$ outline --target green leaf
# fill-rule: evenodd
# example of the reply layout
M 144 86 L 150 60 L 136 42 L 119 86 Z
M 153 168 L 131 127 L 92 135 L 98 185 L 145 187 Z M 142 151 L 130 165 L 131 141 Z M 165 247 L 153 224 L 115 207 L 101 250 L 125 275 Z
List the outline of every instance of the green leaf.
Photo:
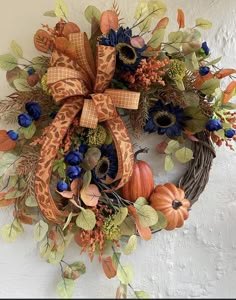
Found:
M 147 44 L 153 48 L 157 48 L 162 42 L 164 38 L 165 30 L 166 29 L 159 29 L 155 31 L 150 40 Z
M 207 63 L 206 62 L 206 66 L 215 65 L 219 62 L 221 62 L 219 61 L 223 58 L 221 57 L 223 56 L 219 57 Z
M 19 235 L 21 235 L 24 231 L 24 230 L 21 224 L 17 219 L 15 219 L 12 224 L 7 224 L 3 226 L 0 230 L 0 234 L 3 239 L 7 242 L 11 243 L 15 241 Z
M 157 223 L 158 219 L 158 216 L 156 210 L 149 205 L 145 205 L 140 208 L 142 209 L 137 210 L 138 215 L 141 227 L 145 228 L 153 225 Z
M 171 154 L 178 149 L 180 145 L 178 141 L 174 140 L 170 140 L 168 143 L 167 147 L 166 147 L 164 152 L 167 154 Z
M 182 40 L 183 38 L 183 33 L 182 31 L 178 31 L 176 32 L 170 32 L 168 36 L 168 43 L 165 45 L 164 46 L 165 51 L 166 51 L 171 54 L 172 53 L 178 52 L 179 48 L 180 50 Z
M 164 166 L 165 171 L 168 172 L 172 170 L 174 166 L 174 163 L 171 156 L 170 155 L 166 155 L 165 157 Z
M 84 14 L 85 16 L 85 17 L 90 24 L 92 24 L 92 22 L 93 18 L 97 18 L 96 19 L 99 23 L 101 15 L 101 14 L 100 10 L 96 7 L 92 5 L 89 5 L 85 10 Z
M 219 138 L 224 139 L 225 137 L 225 133 L 224 129 L 219 129 L 221 130 L 214 131 L 214 134 L 218 136 Z
M 65 0 L 56 0 L 55 7 L 55 11 L 54 9 L 55 14 L 58 18 L 67 19 L 68 15 L 68 8 L 65 2 L 63 1 Z
M 14 55 L 16 59 L 23 58 L 23 51 L 20 45 L 14 40 L 13 39 L 10 45 L 11 50 L 13 55 Z
M 186 147 L 182 147 L 182 148 L 178 150 L 175 152 L 175 156 L 178 161 L 182 163 L 186 163 L 193 159 L 193 151 L 190 149 Z
M 48 254 L 47 260 L 50 264 L 54 264 L 54 265 L 58 264 L 62 260 L 64 256 L 65 248 L 64 241 L 63 243 L 58 246 L 57 246 L 56 250 L 50 251 L 49 256 Z
M 25 127 L 21 127 L 19 131 L 22 133 L 27 140 L 31 139 L 34 135 L 36 131 L 36 127 L 34 122 L 32 122 L 30 126 L 26 128 Z
M 134 291 L 134 293 L 136 297 L 136 298 L 143 299 L 150 299 L 150 295 L 144 291 Z
M 113 221 L 114 225 L 117 226 L 121 225 L 125 219 L 128 214 L 128 210 L 127 207 L 120 207 L 118 212 L 116 214 Z
M 42 220 L 39 221 L 39 222 L 35 224 L 34 231 L 34 240 L 37 241 L 41 241 L 45 236 L 48 231 L 48 224 L 46 223 Z
M 195 52 L 185 55 L 185 65 L 188 70 L 195 71 L 199 69 L 199 65 Z
M 154 231 L 163 229 L 167 226 L 167 222 L 168 223 L 166 218 L 164 214 L 160 211 L 156 210 L 158 211 L 156 211 L 158 215 L 158 221 L 155 225 L 151 226 L 151 227 L 152 232 L 154 229 Z
M 212 79 L 207 80 L 201 85 L 200 90 L 203 93 L 207 95 L 210 95 L 214 93 L 217 87 L 218 88 L 220 85 L 220 80 L 216 78 L 212 78 Z
M 81 188 L 86 189 L 88 187 L 91 182 L 92 176 L 92 174 L 90 170 L 88 170 L 84 173 L 83 178 L 83 187 Z
M 117 269 L 119 264 L 120 264 L 120 260 L 121 254 L 120 252 L 114 252 L 112 256 L 112 259 L 116 269 Z
M 229 110 L 235 110 L 236 108 L 236 103 L 227 102 L 227 103 L 221 105 L 222 108 Z
M 77 215 L 76 221 L 76 225 L 81 228 L 85 230 L 91 230 L 95 227 L 96 221 L 96 217 L 93 211 L 89 209 L 82 209 L 78 216 Z
M 135 20 L 138 20 L 143 16 L 148 14 L 148 4 L 146 0 L 140 0 L 135 10 L 134 17 Z
M 152 23 L 152 19 L 150 15 L 149 17 L 145 18 L 145 20 L 144 20 L 140 23 L 138 27 L 139 27 L 140 31 L 141 32 L 145 32 L 149 31 Z
M 29 207 L 37 207 L 38 205 L 38 204 L 35 197 L 31 195 L 32 196 L 27 197 L 27 199 L 25 201 L 25 205 Z
M 155 18 L 159 18 L 163 16 L 166 12 L 167 10 L 166 3 L 165 5 L 164 1 L 158 0 L 149 0 L 148 3 L 148 7 L 149 13 L 153 13 L 152 14 L 151 16 Z
M 11 54 L 10 53 L 6 54 L 0 55 L 0 68 L 7 71 L 14 69 L 17 65 L 17 59 Z
M 43 16 L 56 17 L 55 11 L 53 10 L 49 10 L 51 11 L 46 11 L 43 15 Z
M 28 83 L 26 79 L 22 78 L 18 78 L 14 80 L 13 79 L 13 83 L 16 89 L 16 90 L 21 91 L 30 91 L 32 90 Z
M 32 59 L 32 64 L 33 68 L 37 71 L 40 71 L 41 73 L 45 73 L 47 70 L 49 64 L 49 60 L 48 57 L 44 56 L 37 56 Z
M 65 230 L 68 225 L 69 225 L 71 220 L 73 216 L 73 212 L 70 212 L 70 213 L 67 218 L 65 225 L 63 226 L 63 230 Z
M 186 130 L 187 130 L 194 133 L 197 132 L 199 132 L 205 129 L 206 124 L 208 120 L 208 118 L 204 115 L 199 107 L 186 107 L 188 108 L 184 109 L 185 113 L 186 116 L 190 116 L 192 119 L 186 121 Z
M 130 216 L 128 216 L 123 222 L 120 226 L 121 234 L 122 235 L 126 236 L 130 236 L 136 233 L 137 232 L 135 223 L 132 217 Z
M 121 266 L 120 263 L 117 269 L 117 276 L 119 280 L 120 280 L 122 284 L 130 284 L 132 281 L 134 276 L 133 269 L 131 265 L 123 266 Z
M 13 191 L 8 193 L 4 196 L 4 199 L 8 200 L 9 199 L 17 198 L 21 197 L 24 193 L 24 191 L 22 190 L 17 190 L 17 189 Z
M 138 197 L 134 204 L 134 206 L 136 209 L 140 209 L 141 207 L 148 204 L 148 200 L 147 202 L 146 198 L 142 197 Z
M 208 20 L 201 18 L 197 18 L 195 22 L 196 25 L 194 25 L 203 29 L 210 29 L 212 26 L 212 22 L 211 22 Z
M 66 278 L 70 279 L 75 280 L 85 273 L 86 271 L 86 267 L 84 263 L 79 261 L 71 264 L 66 267 L 63 273 L 63 277 Z
M 128 241 L 128 242 L 123 250 L 123 252 L 125 255 L 129 255 L 131 254 L 136 250 L 137 246 L 137 236 L 135 235 L 131 235 Z
M 7 152 L 1 157 L 0 164 L 0 176 L 5 175 L 3 174 L 7 173 L 8 168 L 13 167 L 14 167 L 15 163 L 17 159 L 17 156 L 9 152 Z
M 45 238 L 41 241 L 41 243 L 39 249 L 41 257 L 45 259 L 47 259 L 51 252 L 52 247 L 53 249 L 54 243 L 51 239 Z
M 56 287 L 57 294 L 62 298 L 72 298 L 73 294 L 74 294 L 75 286 L 75 281 L 72 279 L 64 278 L 60 280 Z

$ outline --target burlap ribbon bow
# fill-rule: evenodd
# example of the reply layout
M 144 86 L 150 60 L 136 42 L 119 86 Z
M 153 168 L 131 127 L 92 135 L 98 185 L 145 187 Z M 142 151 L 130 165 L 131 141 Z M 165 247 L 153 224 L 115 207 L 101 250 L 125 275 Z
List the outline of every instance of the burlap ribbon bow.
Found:
M 36 171 L 35 186 L 35 191 L 37 202 L 44 216 L 50 221 L 58 224 L 62 223 L 62 218 L 67 216 L 70 212 L 60 210 L 53 199 L 50 190 L 50 180 L 54 161 L 64 137 L 73 120 L 81 109 L 80 126 L 91 128 L 96 128 L 98 122 L 104 122 L 112 134 L 116 149 L 118 158 L 118 172 L 116 177 L 113 181 L 120 180 L 116 188 L 117 189 L 124 185 L 128 180 L 132 173 L 133 169 L 133 152 L 131 142 L 125 126 L 120 116 L 117 114 L 116 107 L 120 107 L 130 109 L 137 109 L 139 101 L 139 93 L 124 90 L 112 89 L 107 89 L 114 74 L 116 59 L 116 52 L 115 48 L 101 45 L 97 46 L 97 50 L 96 67 L 87 35 L 81 32 L 79 33 L 73 33 L 69 35 L 70 42 L 75 47 L 77 56 L 76 60 L 72 60 L 67 56 L 54 50 L 48 72 L 48 78 L 47 82 L 56 103 L 65 101 L 51 125 L 41 149 Z

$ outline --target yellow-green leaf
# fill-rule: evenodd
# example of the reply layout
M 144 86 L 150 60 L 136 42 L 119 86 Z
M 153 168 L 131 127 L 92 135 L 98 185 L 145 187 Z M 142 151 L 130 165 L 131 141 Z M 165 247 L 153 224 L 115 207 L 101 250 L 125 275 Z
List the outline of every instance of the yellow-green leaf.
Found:
M 162 212 L 157 210 L 156 213 L 157 211 L 158 217 L 158 221 L 155 225 L 151 226 L 151 230 L 154 231 L 164 229 L 167 225 L 167 220 L 165 216 Z
M 56 17 L 55 11 L 53 10 L 49 10 L 51 11 L 47 11 L 42 15 L 45 16 L 52 17 Z
M 152 19 L 151 16 L 146 18 L 145 19 L 144 21 L 139 24 L 139 28 L 141 32 L 145 32 L 149 31 L 152 23 Z
M 137 246 L 137 236 L 135 235 L 134 235 L 130 236 L 130 237 L 127 244 L 126 245 L 123 250 L 123 252 L 125 255 L 129 255 L 133 253 L 136 250 Z
M 32 122 L 30 126 L 26 128 L 25 127 L 21 127 L 20 130 L 20 131 L 24 136 L 27 140 L 31 139 L 34 135 L 36 131 L 36 127 L 34 122 Z
M 121 235 L 128 236 L 130 236 L 136 233 L 137 232 L 135 223 L 133 218 L 129 216 L 123 221 L 124 222 L 120 225 Z
M 117 276 L 119 280 L 120 280 L 122 284 L 130 284 L 132 281 L 134 276 L 133 269 L 131 265 L 123 266 L 119 265 L 117 269 Z
M 92 178 L 92 174 L 90 170 L 88 170 L 84 173 L 83 178 L 83 187 L 81 188 L 86 189 L 89 185 L 90 183 Z
M 134 19 L 138 20 L 143 16 L 147 15 L 148 13 L 148 5 L 146 0 L 140 0 L 136 8 L 134 16 Z
M 38 204 L 35 197 L 31 195 L 32 196 L 27 197 L 27 199 L 25 201 L 25 205 L 29 207 L 37 207 L 38 205 Z
M 225 137 L 225 133 L 224 129 L 219 129 L 221 130 L 214 131 L 214 134 L 218 136 L 219 138 L 224 139 Z
M 22 58 L 23 58 L 23 51 L 20 45 L 14 40 L 13 39 L 10 45 L 10 46 L 12 53 L 17 59 Z
M 51 251 L 50 252 L 48 256 L 47 260 L 50 264 L 54 264 L 54 265 L 59 263 L 63 258 L 64 257 L 65 247 L 64 242 L 58 246 L 57 247 L 55 250 Z
M 39 249 L 41 257 L 45 259 L 47 259 L 51 252 L 51 250 L 53 247 L 54 243 L 51 239 L 45 238 L 41 241 L 41 243 Z
M 10 243 L 15 241 L 19 235 L 24 231 L 19 229 L 21 228 L 20 227 L 14 226 L 14 222 L 11 224 L 7 224 L 3 226 L 0 230 L 0 234 L 1 236 L 5 241 Z M 16 226 L 16 223 L 15 224 Z
M 86 272 L 86 268 L 84 263 L 79 261 L 74 263 L 67 265 L 63 273 L 63 277 L 66 278 L 74 280 L 78 278 Z
M 59 281 L 59 282 L 56 287 L 57 294 L 58 294 L 60 298 L 72 298 L 74 293 L 75 287 L 75 281 L 73 279 L 63 278 Z
M 17 66 L 17 59 L 11 54 L 10 53 L 6 54 L 0 55 L 0 68 L 4 70 L 9 71 L 13 69 Z
M 178 150 L 175 152 L 175 156 L 178 161 L 182 163 L 186 163 L 193 159 L 193 151 L 190 149 L 186 147 L 182 147 L 182 148 Z
M 196 22 L 196 26 L 201 28 L 204 29 L 210 29 L 212 26 L 212 22 L 208 20 L 201 18 L 197 18 L 195 24 Z
M 76 225 L 81 228 L 85 230 L 92 230 L 94 227 L 96 223 L 96 217 L 93 211 L 89 209 L 82 209 L 77 218 L 76 219 Z
M 70 213 L 67 218 L 66 222 L 63 228 L 64 231 L 68 225 L 69 225 L 71 220 L 73 216 L 73 212 L 70 212 Z
M 198 59 L 197 58 L 195 52 L 185 55 L 185 65 L 188 70 L 195 71 L 199 69 Z
M 167 9 L 166 4 L 165 5 L 164 1 L 158 0 L 149 0 L 148 3 L 148 7 L 149 13 L 153 13 L 152 14 L 151 16 L 156 18 L 160 18 L 166 13 Z
M 100 10 L 96 7 L 92 5 L 89 5 L 85 10 L 84 14 L 85 16 L 85 17 L 90 24 L 92 23 L 93 18 L 97 18 L 96 19 L 99 23 L 101 15 L 101 14 Z
M 180 145 L 178 141 L 172 140 L 170 140 L 167 145 L 167 146 L 164 151 L 166 154 L 170 154 L 172 153 L 179 148 Z
M 164 163 L 164 168 L 166 172 L 168 172 L 172 170 L 174 166 L 174 163 L 171 156 L 170 155 L 166 155 Z
M 150 299 L 150 295 L 144 291 L 134 291 L 134 293 L 136 297 L 136 298 L 141 299 Z
M 134 206 L 136 209 L 140 209 L 141 207 L 148 204 L 148 200 L 147 202 L 146 198 L 142 197 L 138 197 L 134 204 Z
M 143 205 L 138 211 L 137 209 L 138 217 L 140 222 L 140 226 L 144 228 L 151 226 L 157 223 L 158 219 L 158 216 L 156 210 L 149 205 Z
M 125 207 L 122 207 L 118 209 L 120 210 L 116 213 L 114 220 L 113 221 L 113 222 L 115 226 L 119 226 L 125 219 L 128 213 L 128 209 Z
M 68 15 L 68 8 L 65 2 L 63 1 L 65 0 L 56 0 L 55 7 L 55 11 L 54 9 L 55 14 L 58 18 L 67 19 Z
M 162 42 L 164 38 L 165 30 L 166 29 L 159 29 L 155 31 L 150 40 L 147 44 L 153 48 L 157 48 Z
M 42 220 L 41 220 L 37 223 L 36 224 L 34 228 L 34 240 L 37 241 L 41 241 L 45 236 L 48 231 L 48 224 L 46 223 Z
M 210 95 L 214 93 L 217 87 L 218 88 L 220 85 L 220 80 L 216 78 L 212 78 L 212 79 L 207 80 L 201 85 L 200 90 L 203 93 L 207 95 Z
M 26 79 L 23 78 L 19 78 L 14 80 L 13 79 L 13 83 L 16 89 L 16 90 L 21 91 L 31 91 L 31 87 L 29 85 Z

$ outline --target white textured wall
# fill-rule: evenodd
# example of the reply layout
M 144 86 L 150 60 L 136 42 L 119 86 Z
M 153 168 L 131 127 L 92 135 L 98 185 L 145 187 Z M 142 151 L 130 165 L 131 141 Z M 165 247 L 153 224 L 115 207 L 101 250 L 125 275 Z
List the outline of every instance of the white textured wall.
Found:
M 183 228 L 171 232 L 163 231 L 155 235 L 150 242 L 140 241 L 136 253 L 126 259 L 134 265 L 136 275 L 133 285 L 136 289 L 146 290 L 154 298 L 236 298 L 236 196 L 235 177 L 236 153 L 220 147 L 217 151 L 217 157 L 214 161 L 208 185 L 190 213 L 190 217 Z M 38 249 L 32 238 L 32 228 L 28 226 L 23 236 L 13 244 L 8 244 L 0 239 L 0 298 L 51 298 L 56 297 L 55 286 L 60 276 L 60 268 L 48 264 L 40 258 Z M 213 28 L 209 31 L 202 32 L 210 47 L 213 57 L 224 55 L 221 66 L 228 67 L 236 67 L 236 0 L 168 0 L 169 13 L 174 27 L 177 8 L 182 8 L 186 15 L 186 23 L 192 26 L 196 17 L 202 17 L 213 21 Z M 8 47 L 12 39 L 16 40 L 23 48 L 27 59 L 37 54 L 32 43 L 33 33 L 39 28 L 41 23 L 54 24 L 54 19 L 47 18 L 42 16 L 44 12 L 53 8 L 54 0 L 7 0 L 0 0 L 0 54 L 8 52 Z M 107 279 L 103 273 L 98 262 L 90 263 L 85 255 L 79 257 L 79 248 L 74 245 L 68 249 L 65 260 L 69 262 L 82 259 L 87 263 L 87 273 L 78 280 L 75 294 L 75 298 L 114 298 L 118 283 L 117 279 Z M 102 9 L 110 7 L 112 0 L 93 0 L 89 1 L 65 0 L 70 8 L 71 20 L 79 23 L 81 28 L 87 32 L 89 27 L 83 16 L 83 11 L 88 4 L 94 4 Z M 127 23 L 132 23 L 131 14 L 137 1 L 117 0 Z M 0 99 L 11 92 L 7 85 L 4 72 L 0 72 Z M 11 220 L 11 208 L 0 209 L 0 227 Z M 164 177 L 164 173 L 156 172 Z M 170 177 L 177 174 L 173 173 Z

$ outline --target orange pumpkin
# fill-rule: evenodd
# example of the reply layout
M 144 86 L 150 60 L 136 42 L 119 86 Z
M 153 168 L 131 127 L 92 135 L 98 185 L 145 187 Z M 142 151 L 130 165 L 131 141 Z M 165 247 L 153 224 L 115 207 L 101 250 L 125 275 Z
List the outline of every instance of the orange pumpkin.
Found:
M 142 160 L 137 160 L 137 155 L 142 152 L 146 152 L 142 150 L 138 150 L 135 154 L 135 160 L 133 170 L 133 172 L 130 179 L 121 189 L 121 193 L 122 197 L 133 202 L 135 202 L 138 197 L 144 197 L 147 199 L 149 198 L 154 188 L 154 179 L 152 170 L 148 163 Z
M 162 212 L 165 216 L 167 220 L 167 226 L 164 228 L 167 230 L 172 230 L 176 228 L 182 227 L 184 225 L 184 221 L 190 216 L 188 210 L 190 206 L 190 201 L 185 198 L 185 193 L 181 188 L 177 188 L 173 183 L 167 183 L 163 185 L 157 185 L 154 190 L 149 199 L 151 205 L 154 209 Z

